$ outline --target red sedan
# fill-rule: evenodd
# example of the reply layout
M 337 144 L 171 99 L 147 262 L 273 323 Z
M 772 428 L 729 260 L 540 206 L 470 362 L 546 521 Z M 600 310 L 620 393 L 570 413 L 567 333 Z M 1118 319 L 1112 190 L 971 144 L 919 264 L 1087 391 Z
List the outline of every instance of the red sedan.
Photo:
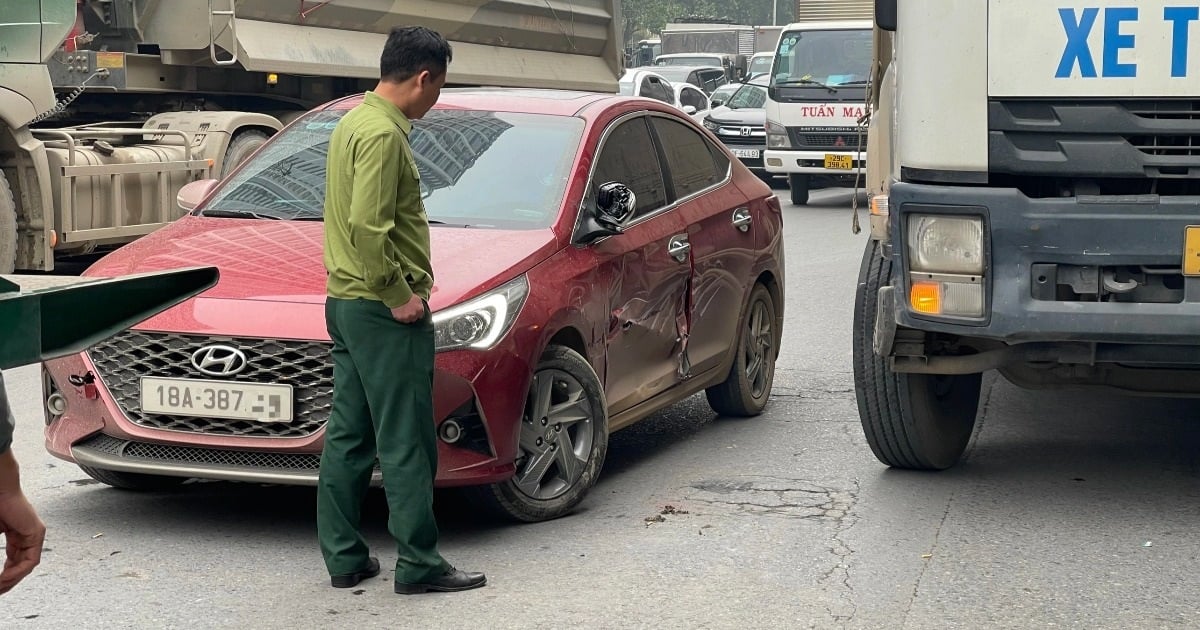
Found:
M 708 132 L 668 105 L 644 99 L 557 91 L 447 90 L 438 108 L 417 124 L 411 138 L 431 229 L 435 284 L 430 302 L 436 330 L 435 421 L 439 427 L 439 486 L 473 486 L 483 502 L 516 520 L 537 521 L 565 514 L 583 499 L 602 469 L 610 433 L 703 390 L 715 411 L 728 415 L 758 415 L 768 402 L 783 319 L 784 257 L 779 200 Z M 47 448 L 105 484 L 128 489 L 161 488 L 192 478 L 314 485 L 334 384 L 323 310 L 322 217 L 327 143 L 336 122 L 362 98 L 335 101 L 294 121 L 223 182 L 194 182 L 179 195 L 190 215 L 101 259 L 86 275 L 107 276 L 209 264 L 221 269 L 220 285 L 80 355 L 46 363 Z

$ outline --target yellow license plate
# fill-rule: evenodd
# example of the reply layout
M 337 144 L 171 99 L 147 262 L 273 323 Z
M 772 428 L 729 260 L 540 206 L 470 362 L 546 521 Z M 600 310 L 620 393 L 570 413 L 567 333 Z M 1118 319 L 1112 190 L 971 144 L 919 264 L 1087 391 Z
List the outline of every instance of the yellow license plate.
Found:
M 848 155 L 840 155 L 826 154 L 824 158 L 824 165 L 826 169 L 845 170 L 853 170 L 853 163 L 852 156 Z
M 1188 276 L 1200 276 L 1200 226 L 1187 226 L 1185 229 L 1185 236 L 1183 266 L 1183 275 Z

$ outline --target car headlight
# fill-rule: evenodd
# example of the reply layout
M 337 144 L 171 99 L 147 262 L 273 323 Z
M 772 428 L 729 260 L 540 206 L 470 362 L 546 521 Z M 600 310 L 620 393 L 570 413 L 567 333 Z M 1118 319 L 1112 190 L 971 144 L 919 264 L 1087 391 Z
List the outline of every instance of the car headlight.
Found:
M 934 215 L 911 215 L 908 220 L 908 250 L 911 270 L 930 273 L 983 274 L 983 229 L 981 217 L 973 217 Z
M 788 134 L 787 129 L 783 126 L 776 122 L 768 120 L 766 123 L 767 143 L 768 148 L 773 149 L 787 149 L 791 148 L 791 143 Z
M 719 131 L 720 125 L 715 122 L 711 120 L 711 118 L 706 117 L 703 122 L 704 127 L 714 132 Z
M 494 346 L 511 328 L 527 297 L 529 288 L 527 278 L 523 275 L 516 279 L 483 295 L 435 313 L 433 317 L 435 332 L 435 352 L 464 348 L 487 350 Z

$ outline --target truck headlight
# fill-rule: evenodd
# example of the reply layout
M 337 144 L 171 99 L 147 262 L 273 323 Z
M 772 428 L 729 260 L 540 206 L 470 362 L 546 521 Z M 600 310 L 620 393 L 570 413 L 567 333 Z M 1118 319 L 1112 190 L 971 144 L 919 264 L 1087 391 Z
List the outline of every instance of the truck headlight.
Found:
M 786 127 L 783 126 L 776 122 L 768 120 L 766 123 L 767 141 L 767 145 L 769 149 L 791 149 L 791 144 Z
M 435 352 L 464 348 L 484 350 L 491 348 L 509 331 L 528 295 L 528 280 L 522 276 L 486 294 L 438 312 L 432 316 L 435 330 Z
M 908 218 L 908 251 L 911 270 L 930 273 L 983 274 L 983 229 L 981 217 L 973 217 L 913 214 Z
M 955 317 L 980 317 L 984 315 L 983 219 L 976 216 L 928 215 L 915 214 L 908 216 L 908 254 L 910 278 L 909 304 L 913 311 L 929 315 Z

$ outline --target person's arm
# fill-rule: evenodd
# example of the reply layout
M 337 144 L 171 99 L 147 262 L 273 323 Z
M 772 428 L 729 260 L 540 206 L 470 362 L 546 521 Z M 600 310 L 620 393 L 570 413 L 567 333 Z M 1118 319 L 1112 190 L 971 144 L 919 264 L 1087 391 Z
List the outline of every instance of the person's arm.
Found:
M 397 197 L 397 183 L 401 175 L 403 152 L 400 139 L 396 134 L 382 133 L 357 139 L 354 154 L 354 178 L 349 221 L 349 239 L 363 270 L 365 282 L 369 290 L 379 296 L 388 308 L 393 309 L 408 304 L 413 295 L 404 274 L 404 259 L 390 238 L 390 231 L 394 228 Z
M 0 534 L 4 534 L 6 546 L 6 556 L 3 570 L 0 574 L 0 595 L 8 592 L 33 571 L 40 561 L 45 533 L 45 527 L 23 493 L 21 488 L 18 463 L 10 447 L 13 423 L 11 411 L 8 405 L 2 375 L 0 375 Z

